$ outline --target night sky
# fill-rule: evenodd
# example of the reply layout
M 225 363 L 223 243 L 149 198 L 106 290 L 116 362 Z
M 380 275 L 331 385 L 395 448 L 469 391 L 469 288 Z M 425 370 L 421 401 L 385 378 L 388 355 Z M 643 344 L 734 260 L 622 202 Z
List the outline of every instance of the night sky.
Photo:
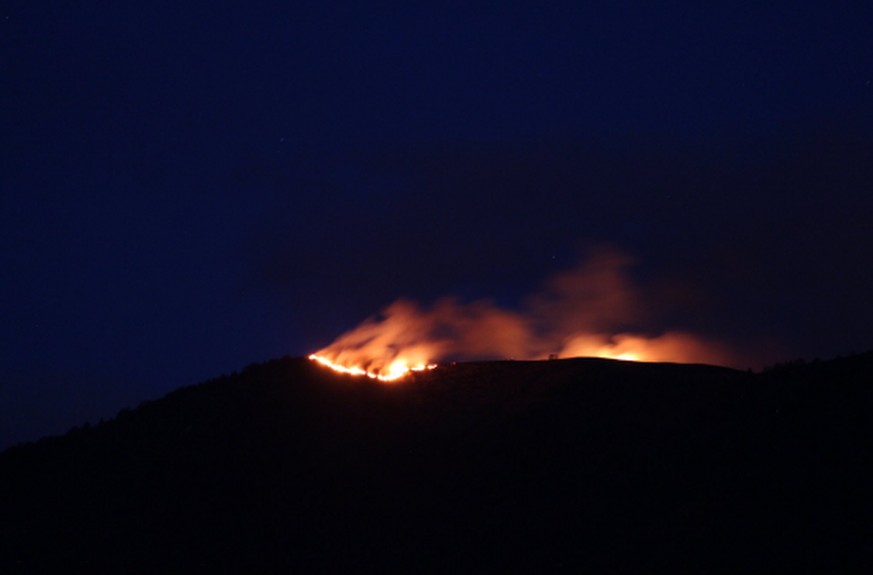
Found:
M 632 260 L 628 279 L 645 296 L 647 331 L 684 328 L 734 345 L 749 368 L 800 357 L 828 357 L 873 348 L 873 14 L 868 2 L 661 2 L 228 2 L 52 2 L 10 0 L 0 7 L 0 397 L 0 447 L 112 416 L 119 408 L 277 356 L 309 354 L 400 297 L 427 304 L 442 296 L 515 308 L 551 276 L 585 261 L 592 250 L 611 250 Z

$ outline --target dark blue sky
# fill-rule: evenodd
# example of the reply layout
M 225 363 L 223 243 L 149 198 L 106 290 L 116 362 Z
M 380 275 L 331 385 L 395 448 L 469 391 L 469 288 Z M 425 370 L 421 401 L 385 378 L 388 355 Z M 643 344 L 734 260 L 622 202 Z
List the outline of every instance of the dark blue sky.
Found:
M 467 300 L 489 296 L 510 307 L 554 272 L 572 265 L 589 245 L 609 245 L 633 255 L 640 285 L 683 285 L 693 297 L 663 319 L 677 325 L 760 350 L 750 365 L 873 348 L 873 84 L 873 11 L 867 2 L 702 3 L 698 2 L 494 2 L 111 2 L 63 3 L 13 0 L 0 6 L 0 315 L 0 446 L 112 415 L 119 408 L 271 357 L 311 352 L 401 295 L 425 302 L 449 293 Z

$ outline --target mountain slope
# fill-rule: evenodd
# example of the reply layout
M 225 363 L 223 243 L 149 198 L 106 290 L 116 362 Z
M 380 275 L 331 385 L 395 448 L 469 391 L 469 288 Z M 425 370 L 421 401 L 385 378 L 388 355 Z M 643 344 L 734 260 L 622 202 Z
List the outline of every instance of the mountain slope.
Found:
M 234 572 L 246 568 L 323 572 L 380 570 L 442 572 L 566 570 L 728 572 L 758 568 L 780 571 L 788 567 L 835 570 L 869 562 L 868 460 L 873 434 L 867 415 L 873 407 L 873 355 L 867 355 L 752 374 L 708 366 L 632 363 L 592 359 L 539 362 L 488 362 L 444 366 L 394 386 L 335 374 L 302 358 L 283 358 L 176 392 L 96 426 L 8 450 L 0 456 L 0 572 L 69 572 L 74 569 L 138 572 L 176 570 Z

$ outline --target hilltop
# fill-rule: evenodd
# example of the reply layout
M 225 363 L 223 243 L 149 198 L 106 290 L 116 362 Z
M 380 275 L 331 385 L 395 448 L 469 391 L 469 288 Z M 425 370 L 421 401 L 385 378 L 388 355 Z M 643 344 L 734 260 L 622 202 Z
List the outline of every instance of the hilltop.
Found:
M 0 457 L 0 573 L 96 571 L 133 572 L 187 571 L 234 572 L 248 568 L 313 572 L 412 571 L 419 572 L 578 571 L 581 567 L 608 572 L 634 571 L 711 572 L 814 570 L 837 571 L 872 563 L 867 528 L 871 523 L 869 449 L 873 442 L 873 353 L 822 362 L 788 364 L 757 374 L 710 366 L 632 363 L 598 359 L 574 359 L 538 362 L 486 362 L 445 365 L 392 386 L 335 374 L 302 358 L 281 358 L 181 390 L 120 413 L 113 420 L 6 450 Z

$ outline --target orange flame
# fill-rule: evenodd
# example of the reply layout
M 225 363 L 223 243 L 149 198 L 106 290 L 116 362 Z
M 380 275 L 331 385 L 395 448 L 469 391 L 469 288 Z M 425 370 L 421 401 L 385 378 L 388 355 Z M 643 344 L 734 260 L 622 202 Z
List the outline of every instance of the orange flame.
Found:
M 499 358 L 532 360 L 553 357 L 598 357 L 634 361 L 729 364 L 733 358 L 722 345 L 685 331 L 661 331 L 656 335 L 645 329 L 631 331 L 625 328 L 633 323 L 650 323 L 658 304 L 648 303 L 631 283 L 625 270 L 632 262 L 629 257 L 616 251 L 602 250 L 582 266 L 551 278 L 540 292 L 528 298 L 520 311 L 503 309 L 486 300 L 463 304 L 451 298 L 440 299 L 428 309 L 405 300 L 395 301 L 378 316 L 370 318 L 308 358 L 341 373 L 364 376 L 386 382 L 399 380 L 412 372 L 434 369 L 437 361 L 448 359 L 488 359 Z
M 308 359 L 315 361 L 331 369 L 340 373 L 366 377 L 384 382 L 392 382 L 407 376 L 412 372 L 418 372 L 435 369 L 438 364 L 417 364 L 410 366 L 402 360 L 396 360 L 389 365 L 385 371 L 375 372 L 366 370 L 357 366 L 353 366 L 349 367 L 332 361 L 326 357 L 316 354 L 309 354 Z

